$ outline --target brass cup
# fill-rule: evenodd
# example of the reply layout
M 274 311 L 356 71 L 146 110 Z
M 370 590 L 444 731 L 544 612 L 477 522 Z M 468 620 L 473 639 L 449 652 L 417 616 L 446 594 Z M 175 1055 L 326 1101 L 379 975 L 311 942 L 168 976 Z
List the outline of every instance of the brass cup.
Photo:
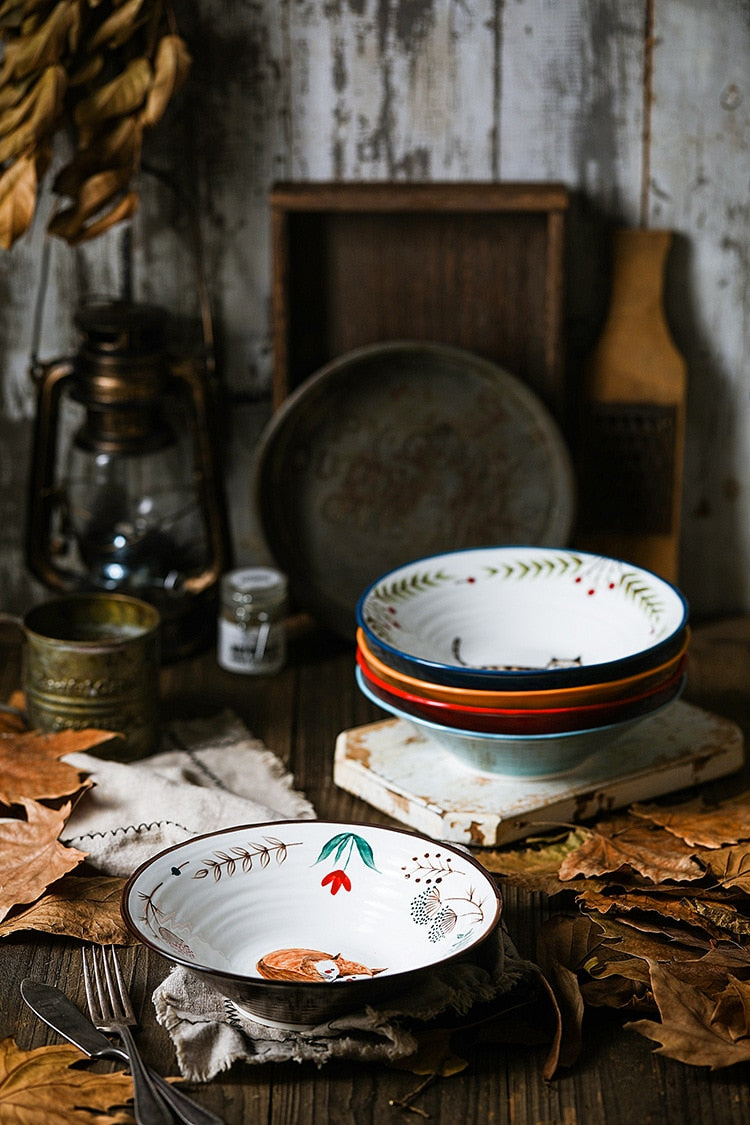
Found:
M 91 751 L 99 756 L 122 761 L 138 760 L 157 749 L 159 734 L 160 615 L 155 607 L 138 599 L 122 594 L 83 593 L 62 596 L 33 607 L 22 619 L 2 617 L 19 625 L 25 639 L 23 681 L 28 721 L 31 728 L 49 733 L 66 729 L 101 729 L 116 732 L 118 737 Z

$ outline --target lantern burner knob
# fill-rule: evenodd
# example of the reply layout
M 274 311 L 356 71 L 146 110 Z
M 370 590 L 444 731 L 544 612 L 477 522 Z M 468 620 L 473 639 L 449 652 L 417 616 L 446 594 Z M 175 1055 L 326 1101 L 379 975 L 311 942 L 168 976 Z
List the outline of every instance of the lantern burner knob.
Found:
M 112 300 L 90 301 L 78 308 L 75 318 L 76 326 L 85 338 L 84 347 L 91 355 L 115 356 L 134 359 L 162 351 L 165 345 L 165 334 L 164 329 L 166 318 L 165 310 L 153 305 Z

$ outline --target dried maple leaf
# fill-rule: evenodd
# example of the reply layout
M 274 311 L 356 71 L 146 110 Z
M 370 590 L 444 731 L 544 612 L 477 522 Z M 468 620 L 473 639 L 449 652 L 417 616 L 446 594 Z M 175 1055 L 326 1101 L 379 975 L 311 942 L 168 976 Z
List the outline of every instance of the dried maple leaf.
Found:
M 0 734 L 0 801 L 8 805 L 17 803 L 23 798 L 38 800 L 51 800 L 71 796 L 81 788 L 91 785 L 81 772 L 70 765 L 59 760 L 65 755 L 90 749 L 116 736 L 110 731 L 89 729 L 81 731 L 68 730 L 52 733 L 29 732 Z
M 710 942 L 714 940 L 705 928 L 702 932 L 695 928 L 677 923 L 672 925 L 662 920 L 652 920 L 640 915 L 628 915 L 615 920 L 625 929 L 656 941 L 661 950 L 660 954 L 653 954 L 658 959 L 671 959 L 677 956 L 677 950 L 684 951 L 684 956 L 693 956 L 705 953 L 710 946 Z
M 0 733 L 0 802 L 12 807 L 13 816 L 0 820 L 0 924 L 15 907 L 36 902 L 48 887 L 78 866 L 86 854 L 61 843 L 58 838 L 71 811 L 71 798 L 92 785 L 83 772 L 59 759 L 68 754 L 93 748 L 116 737 L 111 731 L 87 729 L 44 733 L 32 731 Z M 87 937 L 97 940 L 119 940 L 93 937 L 93 931 L 122 936 L 119 918 L 115 922 L 112 904 L 103 904 L 99 919 L 93 909 L 84 920 L 84 904 L 65 900 L 65 893 L 52 897 L 8 921 L 6 932 L 30 928 Z M 67 798 L 62 808 L 51 808 L 41 802 L 48 800 L 58 801 Z
M 582 980 L 580 986 L 584 1005 L 600 1008 L 628 1009 L 653 1014 L 654 1004 L 649 987 L 634 976 L 618 975 L 613 974 L 602 978 Z
M 26 730 L 26 724 L 20 714 L 16 714 L 11 711 L 0 711 L 0 735 L 20 735 L 21 732 Z
M 585 842 L 562 860 L 559 872 L 560 879 L 566 881 L 578 875 L 593 877 L 617 872 L 624 868 L 633 870 L 654 883 L 659 883 L 665 880 L 682 881 L 697 881 L 705 876 L 705 869 L 694 859 L 694 851 L 681 841 L 664 830 L 647 827 L 632 821 L 603 826 L 588 832 Z
M 118 1073 L 96 1073 L 90 1070 L 73 1068 L 73 1064 L 87 1057 L 77 1049 L 66 1045 L 45 1046 L 29 1052 L 19 1049 L 13 1039 L 0 1040 L 0 1119 L 4 1125 L 91 1125 L 94 1121 L 102 1125 L 122 1125 L 133 1120 L 128 1112 L 107 1112 L 125 1105 L 132 1096 L 132 1081 L 129 1075 Z
M 704 983 L 725 970 L 703 958 L 696 959 L 696 947 L 666 942 L 663 932 L 645 933 L 633 928 L 629 923 L 606 917 L 557 916 L 544 926 L 539 937 L 538 956 L 555 989 L 566 1028 L 575 1027 L 577 1002 L 598 1007 L 629 1008 L 654 1012 L 655 1006 L 651 991 L 650 963 L 670 958 L 675 965 L 689 965 L 684 979 L 695 978 Z M 707 949 L 709 944 L 705 940 L 699 950 Z
M 23 716 L 21 706 L 14 710 L 6 710 L 0 709 L 0 735 L 8 733 L 23 733 L 27 728 Z M 11 708 L 15 706 L 11 701 L 7 704 Z
M 716 1018 L 718 1014 L 716 1003 L 700 989 L 687 984 L 673 973 L 670 965 L 649 962 L 651 987 L 661 1018 L 661 1022 L 646 1020 L 632 1021 L 625 1026 L 660 1044 L 656 1052 L 685 1063 L 717 1069 L 750 1060 L 750 1038 L 735 1039 L 726 1025 Z
M 555 919 L 555 924 L 549 932 L 546 926 L 539 941 L 539 957 L 544 962 L 553 961 L 575 975 L 580 987 L 590 979 L 601 981 L 617 976 L 631 982 L 627 993 L 632 996 L 633 982 L 648 983 L 649 977 L 646 963 L 636 935 L 625 932 L 615 923 L 581 916 Z M 619 992 L 622 986 L 610 986 Z M 632 943 L 627 942 L 628 937 L 633 937 Z
M 34 902 L 49 885 L 76 867 L 85 857 L 85 853 L 62 845 L 57 839 L 72 808 L 68 802 L 60 810 L 50 809 L 34 801 L 24 798 L 19 801 L 26 811 L 27 819 L 0 819 L 0 922 L 13 906 Z
M 712 1019 L 714 1023 L 724 1026 L 732 1040 L 747 1039 L 750 1035 L 750 984 L 735 977 L 730 976 L 726 987 L 718 998 Z
M 589 920 L 581 917 L 574 918 L 561 916 L 550 920 L 541 932 L 537 952 L 540 967 L 553 990 L 558 1006 L 560 1025 L 557 1049 L 557 1064 L 569 1067 L 578 1057 L 580 1051 L 584 1005 L 577 974 L 583 960 L 587 958 L 593 945 L 598 945 L 602 939 L 601 929 Z
M 25 697 L 25 692 L 21 689 L 17 689 L 13 691 L 8 699 L 8 705 L 16 709 L 20 712 L 24 712 L 26 704 Z
M 73 753 L 69 738 L 60 739 L 59 735 L 42 735 L 35 731 L 25 731 L 21 733 L 4 733 L 0 738 L 0 800 L 5 804 L 15 804 L 23 798 L 39 801 L 52 800 L 71 795 L 83 787 L 92 784 L 84 781 L 84 776 L 79 770 L 59 760 L 63 755 Z M 73 749 L 87 749 L 101 741 L 101 731 L 96 731 L 97 740 L 77 739 L 81 743 Z M 90 731 L 73 731 L 74 735 L 90 735 Z
M 750 950 L 742 944 L 750 933 L 750 794 L 744 794 L 710 808 L 700 799 L 671 807 L 635 805 L 626 815 L 604 816 L 592 829 L 581 829 L 574 847 L 571 835 L 540 848 L 499 849 L 486 865 L 512 883 L 551 893 L 570 887 L 583 916 L 553 918 L 543 929 L 538 954 L 555 991 L 571 1046 L 574 1042 L 580 1004 L 635 1009 L 649 1016 L 658 1011 L 661 1022 L 648 1017 L 626 1025 L 660 1044 L 659 1052 L 681 1061 L 714 1068 L 750 1060 Z
M 15 933 L 30 930 L 71 937 L 100 944 L 132 944 L 135 940 L 125 926 L 120 913 L 120 901 L 125 879 L 107 876 L 86 877 L 70 874 L 57 881 L 50 890 L 28 908 L 7 918 L 0 925 L 0 939 Z
M 699 958 L 670 959 L 669 963 L 673 974 L 677 978 L 699 989 L 714 1001 L 718 999 L 730 976 L 745 980 L 750 980 L 750 951 L 733 943 L 712 944 Z
M 689 845 L 710 848 L 716 848 L 750 839 L 750 795 L 746 794 L 709 810 L 702 799 L 684 803 L 675 807 L 666 807 L 634 805 L 631 809 L 632 815 L 649 820 L 682 839 Z
M 732 904 L 698 900 L 690 901 L 690 906 L 701 919 L 716 930 L 739 937 L 747 938 L 750 934 L 750 918 L 739 912 Z
M 593 976 L 605 975 L 612 971 L 618 971 L 618 961 L 623 970 L 622 962 L 638 958 L 642 963 L 640 967 L 632 966 L 631 971 L 637 979 L 648 980 L 648 972 L 644 967 L 650 960 L 675 962 L 695 961 L 697 953 L 701 954 L 710 948 L 707 939 L 697 942 L 689 940 L 681 941 L 666 938 L 663 930 L 659 928 L 651 930 L 634 926 L 630 919 L 602 918 L 597 916 L 596 920 L 608 942 L 598 947 L 596 961 L 590 958 L 583 967 Z M 687 939 L 691 938 L 689 931 L 681 931 Z

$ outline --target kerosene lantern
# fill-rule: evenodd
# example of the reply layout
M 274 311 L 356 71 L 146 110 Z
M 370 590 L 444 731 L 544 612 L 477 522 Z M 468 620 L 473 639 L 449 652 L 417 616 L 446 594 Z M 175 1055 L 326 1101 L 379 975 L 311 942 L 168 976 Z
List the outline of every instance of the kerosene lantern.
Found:
M 229 562 L 227 520 L 217 462 L 214 391 L 201 366 L 192 359 L 170 357 L 166 344 L 167 313 L 155 306 L 119 301 L 100 301 L 82 305 L 74 318 L 82 340 L 75 357 L 34 364 L 31 372 L 37 389 L 37 408 L 28 505 L 27 561 L 31 571 L 53 591 L 110 590 L 133 594 L 156 605 L 162 616 L 162 651 L 166 660 L 198 651 L 210 642 L 215 621 L 219 579 Z

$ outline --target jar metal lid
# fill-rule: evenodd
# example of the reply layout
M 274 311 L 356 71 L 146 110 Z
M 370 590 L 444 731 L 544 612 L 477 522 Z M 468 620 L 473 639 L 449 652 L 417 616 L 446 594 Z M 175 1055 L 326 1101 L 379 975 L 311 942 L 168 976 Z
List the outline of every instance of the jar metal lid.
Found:
M 231 571 L 222 576 L 221 589 L 223 600 L 239 606 L 281 601 L 287 597 L 287 579 L 283 573 L 271 567 L 254 566 Z

